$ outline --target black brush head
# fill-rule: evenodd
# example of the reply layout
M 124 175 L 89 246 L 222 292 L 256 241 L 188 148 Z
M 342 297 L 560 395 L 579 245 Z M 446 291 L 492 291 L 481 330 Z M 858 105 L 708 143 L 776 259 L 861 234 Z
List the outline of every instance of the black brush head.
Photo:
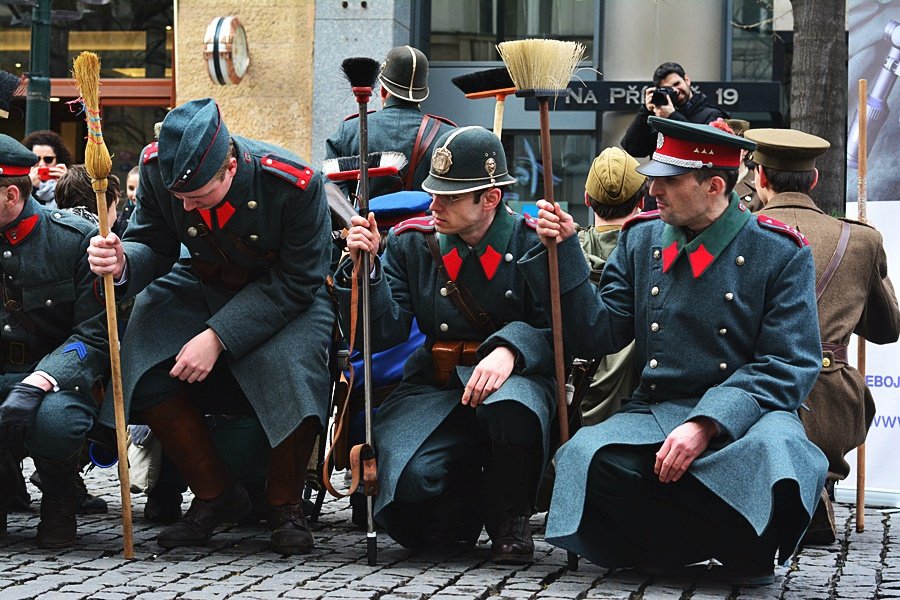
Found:
M 15 93 L 21 82 L 20 77 L 5 71 L 0 71 L 0 113 L 8 113 L 10 104 Z
M 515 87 L 507 69 L 504 67 L 499 67 L 460 75 L 451 79 L 452 83 L 465 94 L 484 92 Z
M 372 58 L 366 57 L 351 57 L 343 60 L 341 66 L 342 71 L 352 87 L 365 87 L 372 88 L 376 83 L 380 67 L 380 63 Z

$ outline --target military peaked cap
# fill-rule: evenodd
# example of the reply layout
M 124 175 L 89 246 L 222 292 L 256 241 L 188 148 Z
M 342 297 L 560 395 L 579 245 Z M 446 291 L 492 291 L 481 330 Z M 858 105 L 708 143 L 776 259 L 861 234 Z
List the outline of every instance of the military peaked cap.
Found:
M 491 132 L 481 126 L 470 126 L 453 129 L 439 138 L 432 156 L 429 174 L 422 185 L 422 189 L 432 194 L 451 194 L 468 192 L 513 184 L 518 180 L 509 175 L 505 153 L 500 140 Z
M 647 122 L 658 132 L 657 147 L 649 162 L 639 167 L 638 172 L 651 177 L 662 177 L 675 176 L 703 168 L 730 169 L 739 169 L 742 149 L 753 150 L 757 145 L 753 142 L 725 132 L 712 126 L 650 116 Z
M 830 143 L 826 140 L 817 136 L 793 129 L 752 129 L 745 132 L 745 137 L 757 143 L 757 149 L 753 152 L 752 159 L 758 164 L 775 169 L 786 171 L 809 171 L 815 168 L 816 158 L 830 148 Z
M 13 138 L 4 134 L 0 134 L 0 176 L 21 176 L 29 174 L 32 167 L 38 163 L 38 156 L 32 152 L 19 142 Z
M 166 115 L 159 132 L 159 145 L 158 156 L 160 172 L 164 185 L 173 192 L 182 193 L 195 191 L 210 182 L 228 156 L 230 145 L 230 135 L 224 122 L 218 105 L 210 97 L 189 102 L 175 108 Z

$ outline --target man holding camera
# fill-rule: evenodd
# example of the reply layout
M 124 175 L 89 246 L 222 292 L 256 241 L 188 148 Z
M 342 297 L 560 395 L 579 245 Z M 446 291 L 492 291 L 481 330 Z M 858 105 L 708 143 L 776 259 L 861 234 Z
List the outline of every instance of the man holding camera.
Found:
M 634 157 L 648 157 L 655 149 L 656 135 L 648 123 L 648 117 L 654 115 L 658 117 L 700 124 L 708 124 L 719 118 L 728 119 L 729 115 L 719 107 L 709 103 L 706 94 L 691 90 L 691 82 L 680 63 L 667 62 L 660 65 L 655 71 L 653 77 L 653 87 L 648 87 L 645 91 L 644 102 L 621 141 L 621 147 Z

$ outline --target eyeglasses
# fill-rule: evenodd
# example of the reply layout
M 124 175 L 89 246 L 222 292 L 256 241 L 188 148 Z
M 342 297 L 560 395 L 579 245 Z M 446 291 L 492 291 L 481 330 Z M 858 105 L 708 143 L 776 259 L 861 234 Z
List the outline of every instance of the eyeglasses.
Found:
M 46 164 L 50 164 L 55 162 L 57 157 L 53 155 L 48 155 L 50 156 L 39 156 L 39 162 L 43 162 Z
M 467 193 L 449 195 L 451 194 L 438 194 L 432 193 L 431 196 L 433 200 L 438 200 L 442 202 L 452 204 L 466 197 L 474 194 L 474 192 L 469 192 Z

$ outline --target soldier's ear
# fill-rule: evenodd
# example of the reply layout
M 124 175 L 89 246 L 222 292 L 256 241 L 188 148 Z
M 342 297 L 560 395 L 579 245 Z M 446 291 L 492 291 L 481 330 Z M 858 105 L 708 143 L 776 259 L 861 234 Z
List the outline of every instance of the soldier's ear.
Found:
M 502 198 L 502 193 L 499 188 L 493 187 L 495 188 L 490 188 L 481 192 L 481 201 L 486 212 L 494 211 Z
M 819 173 L 817 168 L 813 168 L 814 174 L 814 178 L 811 185 L 810 186 L 810 191 L 816 187 L 819 177 Z
M 21 196 L 21 190 L 15 185 L 9 185 L 5 187 L 5 191 L 2 198 L 2 202 L 11 205 L 15 205 L 18 201 Z

